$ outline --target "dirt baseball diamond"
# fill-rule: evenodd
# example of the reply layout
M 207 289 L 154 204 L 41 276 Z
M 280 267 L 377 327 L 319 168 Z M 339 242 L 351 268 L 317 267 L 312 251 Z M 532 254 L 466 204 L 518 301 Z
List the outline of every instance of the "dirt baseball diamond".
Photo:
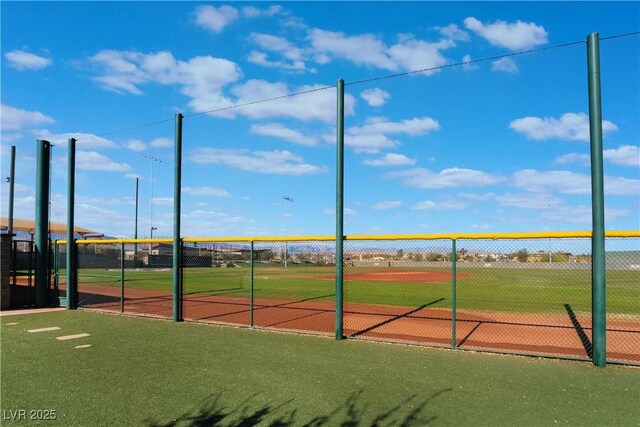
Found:
M 457 310 L 456 344 L 458 348 L 495 350 L 509 352 L 589 358 L 591 331 L 590 315 L 578 313 L 574 320 L 565 315 L 545 313 L 516 313 L 466 310 Z M 451 346 L 451 313 L 450 309 L 427 306 L 411 307 L 344 302 L 344 334 L 351 337 L 445 346 Z M 334 333 L 335 311 L 334 302 L 315 299 L 297 300 L 254 298 L 253 324 L 257 327 L 330 335 Z M 250 321 L 250 298 L 195 293 L 184 295 L 183 315 L 186 320 L 248 326 Z M 632 320 L 607 319 L 607 359 L 639 363 L 640 359 L 640 322 Z M 125 288 L 124 313 L 172 318 L 172 293 L 165 291 L 156 291 Z M 80 306 L 85 308 L 120 312 L 120 287 L 79 284 Z

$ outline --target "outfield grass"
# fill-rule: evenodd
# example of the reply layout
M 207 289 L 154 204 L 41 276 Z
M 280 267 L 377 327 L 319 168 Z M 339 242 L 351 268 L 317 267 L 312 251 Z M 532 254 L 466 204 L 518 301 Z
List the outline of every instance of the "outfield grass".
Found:
M 457 271 L 470 277 L 458 280 L 457 292 L 458 307 L 462 309 L 520 312 L 564 312 L 564 304 L 570 304 L 576 312 L 589 312 L 591 308 L 591 270 L 535 268 L 472 268 L 461 266 Z M 333 300 L 334 284 L 329 278 L 335 270 L 331 267 L 291 267 L 287 269 L 259 265 L 255 270 L 254 292 L 256 297 L 268 298 Z M 416 306 L 439 300 L 434 306 L 450 307 L 451 284 L 447 282 L 431 283 L 412 283 L 347 280 L 345 284 L 345 301 L 352 302 L 406 306 Z M 250 281 L 249 269 L 245 267 L 233 268 L 186 268 L 184 272 L 184 293 L 213 294 L 248 297 Z M 640 271 L 611 270 L 607 272 L 607 308 L 609 313 L 640 315 Z M 172 291 L 172 271 L 126 271 L 126 288 L 162 290 Z M 119 286 L 119 270 L 80 269 L 80 282 L 115 286 Z M 366 268 L 346 268 L 346 274 L 366 271 Z M 450 272 L 445 268 L 429 268 L 430 271 Z
M 192 425 L 313 425 L 548 425 L 563 424 L 603 426 L 637 425 L 640 420 L 640 369 L 613 365 L 603 369 L 584 363 L 388 345 L 347 340 L 340 342 L 322 338 L 127 317 L 80 311 L 1 317 L 1 407 L 2 411 L 55 409 L 58 420 L 42 422 L 47 425 Z M 54 336 L 88 332 L 91 337 L 70 341 L 56 341 Z M 28 334 L 27 329 L 51 326 L 61 326 L 61 331 Z M 92 344 L 88 349 L 73 349 L 78 344 Z M 3 425 L 19 425 L 5 419 Z

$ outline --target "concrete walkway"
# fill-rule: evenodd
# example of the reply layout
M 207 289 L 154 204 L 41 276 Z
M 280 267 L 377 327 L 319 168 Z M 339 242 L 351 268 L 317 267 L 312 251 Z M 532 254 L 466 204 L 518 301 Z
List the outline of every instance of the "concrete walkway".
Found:
M 62 311 L 67 309 L 63 307 L 50 307 L 48 308 L 36 308 L 22 309 L 8 310 L 0 311 L 0 317 L 9 316 L 21 315 L 34 314 L 51 312 Z

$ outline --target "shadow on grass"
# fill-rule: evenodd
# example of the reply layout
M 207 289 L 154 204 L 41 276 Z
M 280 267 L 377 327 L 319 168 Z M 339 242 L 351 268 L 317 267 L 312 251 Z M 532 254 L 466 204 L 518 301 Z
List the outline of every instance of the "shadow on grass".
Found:
M 295 399 L 290 399 L 280 404 L 252 404 L 251 402 L 257 395 L 253 395 L 240 404 L 236 409 L 226 407 L 221 403 L 222 393 L 205 398 L 199 405 L 180 415 L 171 421 L 165 423 L 148 420 L 146 424 L 150 427 L 169 427 L 186 426 L 193 427 L 216 426 L 228 426 L 237 427 L 252 426 L 260 424 L 276 427 L 281 427 L 297 425 L 308 427 L 316 427 L 328 425 L 338 425 L 343 427 L 394 425 L 406 427 L 428 425 L 435 421 L 437 417 L 430 406 L 433 400 L 445 393 L 452 391 L 452 388 L 445 388 L 420 400 L 415 394 L 403 400 L 386 410 L 380 411 L 373 407 L 370 403 L 362 402 L 363 390 L 353 393 L 342 403 L 326 414 L 313 417 L 307 420 L 298 414 L 298 409 L 291 407 Z

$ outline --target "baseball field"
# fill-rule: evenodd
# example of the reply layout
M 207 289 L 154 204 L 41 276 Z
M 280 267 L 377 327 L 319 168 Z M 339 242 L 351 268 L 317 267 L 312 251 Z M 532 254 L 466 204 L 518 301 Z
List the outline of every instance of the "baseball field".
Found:
M 591 348 L 591 306 L 590 271 L 585 269 L 521 268 L 484 268 L 475 266 L 458 269 L 456 277 L 456 321 L 453 327 L 451 272 L 447 268 L 349 267 L 345 269 L 344 299 L 345 303 L 344 326 L 347 337 L 378 339 L 441 346 L 453 346 L 464 349 L 481 349 L 519 353 L 552 355 L 589 359 Z M 249 267 L 239 263 L 235 268 L 184 268 L 184 319 L 327 334 L 333 334 L 335 317 L 333 267 L 256 265 L 252 285 Z M 80 307 L 166 317 L 172 316 L 172 278 L 170 269 L 127 270 L 121 283 L 120 270 L 96 269 L 81 269 L 79 273 Z M 634 363 L 640 362 L 640 301 L 639 272 L 632 270 L 612 270 L 607 272 L 607 326 L 608 354 L 610 359 Z

